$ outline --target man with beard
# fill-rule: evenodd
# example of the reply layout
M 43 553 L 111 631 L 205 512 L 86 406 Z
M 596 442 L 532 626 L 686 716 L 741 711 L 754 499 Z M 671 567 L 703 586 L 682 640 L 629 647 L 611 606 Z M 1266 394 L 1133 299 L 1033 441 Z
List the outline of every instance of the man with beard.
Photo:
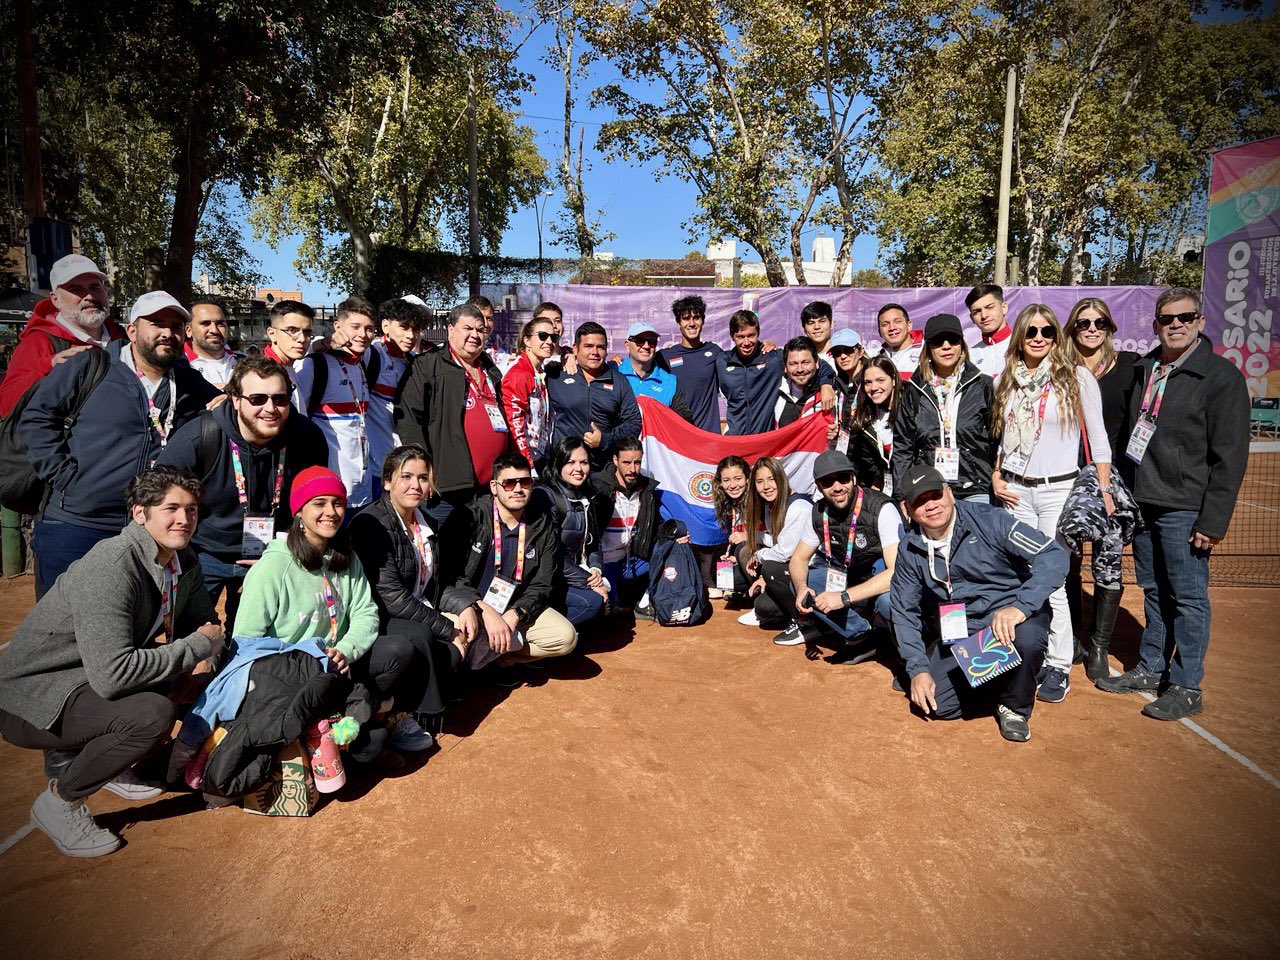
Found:
M 196 419 L 218 392 L 188 365 L 175 363 L 183 350 L 183 328 L 191 317 L 175 298 L 162 290 L 140 296 L 131 308 L 126 341 L 114 341 L 106 347 L 110 362 L 106 375 L 75 419 L 70 416 L 90 368 L 87 351 L 58 365 L 38 384 L 19 420 L 17 432 L 36 474 L 51 486 L 50 501 L 35 527 L 32 544 L 37 560 L 37 595 L 52 587 L 58 576 L 98 542 L 118 534 L 127 521 L 124 494 L 131 478 L 151 467 L 174 432 L 189 420 Z
M 201 297 L 194 301 L 190 311 L 191 319 L 186 328 L 187 338 L 186 357 L 192 368 L 202 375 L 209 383 L 220 390 L 226 387 L 239 356 L 227 346 L 228 325 L 225 310 L 215 298 Z
M 34 384 L 47 375 L 54 364 L 62 362 L 92 347 L 104 347 L 113 339 L 123 339 L 124 334 L 109 315 L 110 292 L 106 277 L 91 260 L 77 253 L 62 258 L 53 265 L 50 275 L 52 290 L 49 298 L 37 304 L 28 323 L 21 333 L 0 387 L 0 417 L 7 416 L 20 399 Z
M 226 589 L 226 622 L 233 625 L 244 576 L 277 532 L 287 530 L 291 519 L 289 504 L 294 478 L 307 467 L 328 465 L 328 448 L 318 427 L 304 417 L 293 414 L 289 399 L 289 377 L 284 367 L 264 357 L 242 359 L 225 387 L 231 399 L 176 430 L 156 464 L 194 474 L 204 485 L 198 527 L 191 541 L 199 561 L 205 586 L 214 605 Z
M 642 473 L 643 447 L 639 439 L 633 436 L 624 436 L 616 441 L 611 464 L 594 477 L 592 487 L 598 529 L 602 532 L 602 551 L 605 577 L 610 582 L 611 602 L 623 607 L 634 607 L 647 590 L 649 567 L 648 559 L 652 551 L 659 518 L 661 495 L 653 481 Z
M 820 367 L 819 352 L 814 342 L 806 336 L 791 338 L 784 348 L 784 359 L 783 374 L 779 381 L 773 412 L 775 428 L 785 427 L 818 411 L 820 403 L 818 374 Z

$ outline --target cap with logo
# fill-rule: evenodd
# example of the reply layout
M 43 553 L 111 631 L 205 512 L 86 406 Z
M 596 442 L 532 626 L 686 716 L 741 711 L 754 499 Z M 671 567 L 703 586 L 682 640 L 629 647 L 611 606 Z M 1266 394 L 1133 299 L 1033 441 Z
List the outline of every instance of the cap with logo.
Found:
M 930 317 L 926 323 L 924 331 L 924 340 L 928 341 L 941 334 L 950 333 L 963 340 L 963 331 L 961 322 L 957 316 L 943 313 Z
M 50 279 L 51 289 L 56 289 L 78 277 L 86 275 L 92 275 L 96 276 L 106 283 L 108 278 L 91 259 L 79 254 L 70 254 L 61 258 L 54 263 L 50 271 Z
M 841 473 L 854 473 L 854 465 L 844 453 L 832 450 L 828 450 L 820 454 L 815 460 L 813 474 L 815 481 L 833 475 Z
M 940 472 L 932 467 L 913 467 L 907 470 L 897 488 L 896 492 L 900 499 L 909 506 L 913 505 L 917 499 L 925 493 L 941 491 L 947 486 L 946 482 Z
M 638 321 L 631 324 L 628 329 L 627 335 L 627 339 L 634 339 L 644 334 L 651 334 L 658 337 L 658 331 L 655 327 L 648 323 L 643 321 Z
M 130 309 L 129 322 L 134 323 L 140 318 L 152 316 L 168 309 L 176 312 L 186 321 L 190 321 L 190 313 L 172 295 L 162 290 L 156 290 L 143 294 L 135 300 Z
M 852 350 L 862 346 L 862 338 L 857 331 L 850 329 L 842 329 L 833 334 L 828 344 L 828 352 L 832 352 L 838 349 L 847 349 Z

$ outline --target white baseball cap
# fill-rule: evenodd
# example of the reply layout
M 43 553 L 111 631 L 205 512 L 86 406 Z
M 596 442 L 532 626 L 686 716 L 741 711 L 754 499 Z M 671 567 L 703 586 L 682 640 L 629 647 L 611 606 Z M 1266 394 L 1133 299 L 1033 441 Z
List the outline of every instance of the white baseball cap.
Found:
M 79 254 L 68 254 L 54 263 L 50 271 L 50 279 L 51 289 L 56 289 L 76 278 L 85 275 L 97 275 L 104 283 L 108 282 L 108 278 L 91 259 Z
M 162 290 L 156 290 L 143 294 L 135 300 L 130 309 L 129 318 L 129 323 L 134 323 L 140 318 L 149 317 L 168 309 L 174 310 L 182 316 L 186 321 L 190 321 L 190 313 L 172 295 Z
M 838 348 L 853 349 L 862 346 L 862 342 L 860 334 L 856 331 L 851 329 L 843 329 L 836 332 L 831 338 L 828 344 L 828 352 Z
M 627 339 L 633 339 L 647 333 L 657 336 L 659 332 L 655 327 L 647 322 L 641 321 L 637 321 L 630 324 L 627 334 Z

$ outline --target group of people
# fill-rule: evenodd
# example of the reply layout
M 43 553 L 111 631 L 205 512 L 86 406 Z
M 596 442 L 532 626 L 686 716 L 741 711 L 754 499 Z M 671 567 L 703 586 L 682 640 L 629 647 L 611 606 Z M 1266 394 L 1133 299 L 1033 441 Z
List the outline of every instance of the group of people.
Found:
M 646 616 L 650 558 L 666 511 L 662 491 L 644 471 L 642 396 L 667 406 L 702 431 L 730 434 L 761 434 L 812 416 L 828 416 L 828 449 L 813 462 L 813 489 L 800 489 L 778 459 L 728 457 L 716 466 L 713 491 L 720 536 L 692 545 L 708 594 L 747 607 L 739 622 L 776 631 L 777 645 L 831 645 L 845 663 L 885 655 L 914 710 L 944 719 L 992 706 L 1003 737 L 1026 742 L 1035 701 L 1062 702 L 1077 658 L 1102 690 L 1159 692 L 1144 713 L 1169 720 L 1199 713 L 1209 623 L 1208 554 L 1225 533 L 1248 458 L 1248 402 L 1243 378 L 1203 337 L 1198 293 L 1177 287 L 1160 295 L 1152 323 L 1160 346 L 1144 357 L 1117 351 L 1108 305 L 1086 297 L 1062 323 L 1046 305 L 1029 304 L 1009 323 L 1002 289 L 976 286 L 966 301 L 976 338 L 955 315 L 933 315 L 917 332 L 904 306 L 885 305 L 877 318 L 884 349 L 870 356 L 855 330 L 836 330 L 830 305 L 810 303 L 782 347 L 763 339 L 758 315 L 743 309 L 729 317 L 730 349 L 702 340 L 706 304 L 692 295 L 672 305 L 679 341 L 659 349 L 663 334 L 649 322 L 630 325 L 623 355 L 611 355 L 606 330 L 582 322 L 566 344 L 563 311 L 543 302 L 518 334 L 519 353 L 499 364 L 490 349 L 494 306 L 482 297 L 450 310 L 444 343 L 422 341 L 431 315 L 412 297 L 374 305 L 353 296 L 338 306 L 331 334 L 317 337 L 314 309 L 294 300 L 272 305 L 267 346 L 256 356 L 231 352 L 225 310 L 211 298 L 186 307 L 161 290 L 137 298 L 122 330 L 110 316 L 106 275 L 76 254 L 54 265 L 51 296 L 34 311 L 0 389 L 0 402 L 47 493 L 34 525 L 37 603 L 0 659 L 0 735 L 14 745 L 44 751 L 48 785 L 32 806 L 32 820 L 67 855 L 100 856 L 121 841 L 94 822 L 83 801 L 102 788 L 132 800 L 157 796 L 182 765 L 156 776 L 153 763 L 187 711 L 208 718 L 210 743 L 244 697 L 244 665 L 268 654 L 304 650 L 342 685 L 348 762 L 392 767 L 432 745 L 447 704 L 479 680 L 513 688 L 546 659 L 569 654 L 616 610 Z M 1058 525 L 1086 467 L 1104 529 L 1092 546 L 1094 615 L 1082 650 L 1075 639 L 1070 598 L 1079 568 Z M 1130 539 L 1147 609 L 1138 665 L 1112 677 L 1107 652 L 1121 597 L 1120 554 Z M 1017 665 L 973 690 L 960 676 L 950 646 L 985 629 L 1017 652 Z

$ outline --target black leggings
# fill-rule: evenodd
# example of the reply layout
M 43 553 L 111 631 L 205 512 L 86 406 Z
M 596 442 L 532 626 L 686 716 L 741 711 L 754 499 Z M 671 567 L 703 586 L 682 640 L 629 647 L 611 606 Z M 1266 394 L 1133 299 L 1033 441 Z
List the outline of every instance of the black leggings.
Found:
M 444 712 L 447 695 L 451 690 L 462 655 L 453 643 L 436 639 L 427 625 L 415 621 L 393 618 L 387 623 L 386 632 L 396 638 L 408 640 L 416 654 L 409 669 L 401 682 L 402 708 L 409 712 L 434 716 Z
M 175 716 L 174 703 L 159 693 L 142 692 L 111 700 L 100 697 L 86 682 L 71 693 L 59 717 L 49 730 L 44 730 L 10 713 L 0 711 L 0 736 L 15 746 L 30 749 L 79 750 L 58 776 L 58 795 L 67 800 L 77 800 L 91 795 L 169 739 Z

